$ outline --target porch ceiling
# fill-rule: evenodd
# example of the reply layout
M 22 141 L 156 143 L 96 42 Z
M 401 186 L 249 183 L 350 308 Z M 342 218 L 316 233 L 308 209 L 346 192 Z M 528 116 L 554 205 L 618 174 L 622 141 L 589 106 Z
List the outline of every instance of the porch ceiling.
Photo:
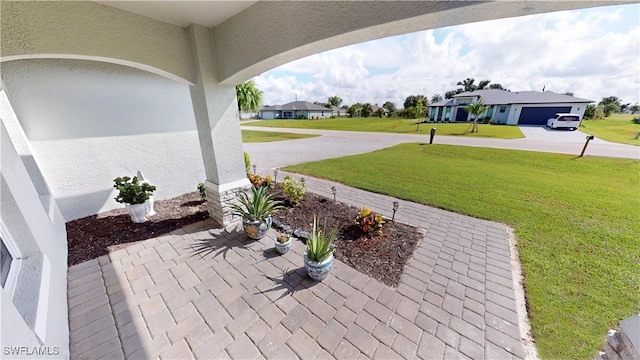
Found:
M 95 2 L 165 22 L 183 27 L 186 27 L 192 23 L 210 27 L 214 27 L 252 5 L 257 1 L 246 1 L 242 0 L 240 1 L 95 1 Z

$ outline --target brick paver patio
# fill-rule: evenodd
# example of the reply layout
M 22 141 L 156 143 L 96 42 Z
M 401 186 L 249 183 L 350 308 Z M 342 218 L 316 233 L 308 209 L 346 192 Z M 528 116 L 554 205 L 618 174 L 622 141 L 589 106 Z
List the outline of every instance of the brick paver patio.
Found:
M 191 225 L 167 235 L 144 241 L 102 257 L 69 268 L 69 314 L 72 359 L 124 358 L 131 359 L 246 359 L 261 358 L 284 359 L 357 359 L 361 358 L 396 359 L 520 359 L 525 357 L 519 326 L 507 228 L 502 224 L 473 218 L 400 200 L 396 220 L 420 227 L 425 233 L 397 288 L 390 288 L 338 261 L 325 281 L 318 283 L 305 277 L 302 258 L 304 244 L 297 240 L 288 254 L 278 255 L 273 248 L 274 231 L 261 241 L 249 240 L 240 228 L 215 229 L 209 220 Z M 387 216 L 391 216 L 393 198 L 347 187 L 321 180 L 306 178 L 309 191 L 332 197 L 330 187 L 336 185 L 339 201 L 370 208 Z

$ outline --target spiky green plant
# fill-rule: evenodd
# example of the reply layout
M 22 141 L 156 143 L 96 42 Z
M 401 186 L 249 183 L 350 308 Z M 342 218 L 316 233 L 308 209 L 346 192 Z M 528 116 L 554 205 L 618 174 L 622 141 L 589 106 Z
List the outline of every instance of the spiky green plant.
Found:
M 306 250 L 306 254 L 308 259 L 315 262 L 322 262 L 329 258 L 333 254 L 335 247 L 333 241 L 337 236 L 339 229 L 338 227 L 333 228 L 329 234 L 326 233 L 326 219 L 323 229 L 319 229 L 317 225 L 317 220 L 314 214 L 314 220 L 312 232 L 306 242 L 307 247 Z
M 250 196 L 244 192 L 240 193 L 238 200 L 240 204 L 236 203 L 230 205 L 234 211 L 233 214 L 241 217 L 246 220 L 255 221 L 263 221 L 268 217 L 275 214 L 283 208 L 280 201 L 275 200 L 272 198 L 276 195 L 267 193 L 267 187 L 252 187 Z

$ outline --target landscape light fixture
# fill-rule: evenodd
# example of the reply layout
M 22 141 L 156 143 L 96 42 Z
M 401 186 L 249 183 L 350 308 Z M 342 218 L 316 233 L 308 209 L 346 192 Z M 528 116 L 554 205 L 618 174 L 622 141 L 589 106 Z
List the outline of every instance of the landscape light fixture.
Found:
M 392 222 L 394 222 L 395 216 L 395 214 L 399 207 L 399 203 L 398 201 L 394 201 L 393 204 L 393 209 Z
M 337 190 L 335 186 L 332 186 L 331 189 L 334 199 L 334 202 L 336 202 L 336 196 Z
M 276 168 L 274 171 L 274 183 L 277 183 L 277 178 L 279 170 Z
M 257 164 L 256 166 L 254 163 L 253 168 L 254 175 L 258 174 L 257 173 L 256 168 L 257 170 Z
M 304 185 L 306 180 L 305 179 L 303 176 L 300 180 L 303 184 Z

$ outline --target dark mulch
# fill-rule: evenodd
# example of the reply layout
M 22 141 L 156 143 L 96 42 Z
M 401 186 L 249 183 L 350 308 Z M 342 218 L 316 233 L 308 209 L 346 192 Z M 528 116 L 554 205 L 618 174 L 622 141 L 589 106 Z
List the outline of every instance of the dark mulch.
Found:
M 307 193 L 302 203 L 297 206 L 289 206 L 275 217 L 283 223 L 310 233 L 312 227 L 314 213 L 322 225 L 326 224 L 328 230 L 336 226 L 340 228 L 337 239 L 335 257 L 363 273 L 393 287 L 397 286 L 406 264 L 411 257 L 422 235 L 417 228 L 399 223 L 394 223 L 387 219 L 383 227 L 383 235 L 368 239 L 355 223 L 355 218 L 359 209 L 315 194 Z M 158 213 L 142 224 L 134 224 L 124 208 L 116 209 L 66 223 L 69 248 L 69 266 L 93 259 L 142 240 L 153 238 L 207 218 L 206 202 L 202 201 L 198 192 L 193 192 L 174 198 L 155 202 L 154 209 Z M 283 200 L 277 188 L 278 199 Z
M 327 233 L 336 226 L 340 229 L 337 236 L 335 257 L 359 271 L 382 282 L 387 285 L 393 287 L 397 286 L 406 264 L 411 257 L 422 235 L 417 228 L 385 219 L 386 223 L 383 226 L 383 234 L 369 239 L 356 224 L 355 219 L 359 209 L 315 194 L 307 193 L 300 205 L 287 208 L 274 217 L 295 229 L 312 232 L 314 214 L 323 228 L 326 222 Z M 284 197 L 276 190 L 278 200 L 285 201 Z
M 133 223 L 124 208 L 112 210 L 95 215 L 71 221 L 66 224 L 68 243 L 68 266 L 73 265 L 102 256 L 110 252 L 127 246 L 139 241 L 153 238 L 191 224 L 207 219 L 208 215 L 205 201 L 203 201 L 198 192 L 191 192 L 171 199 L 155 201 L 154 208 L 156 215 L 149 217 L 147 222 L 139 224 Z

